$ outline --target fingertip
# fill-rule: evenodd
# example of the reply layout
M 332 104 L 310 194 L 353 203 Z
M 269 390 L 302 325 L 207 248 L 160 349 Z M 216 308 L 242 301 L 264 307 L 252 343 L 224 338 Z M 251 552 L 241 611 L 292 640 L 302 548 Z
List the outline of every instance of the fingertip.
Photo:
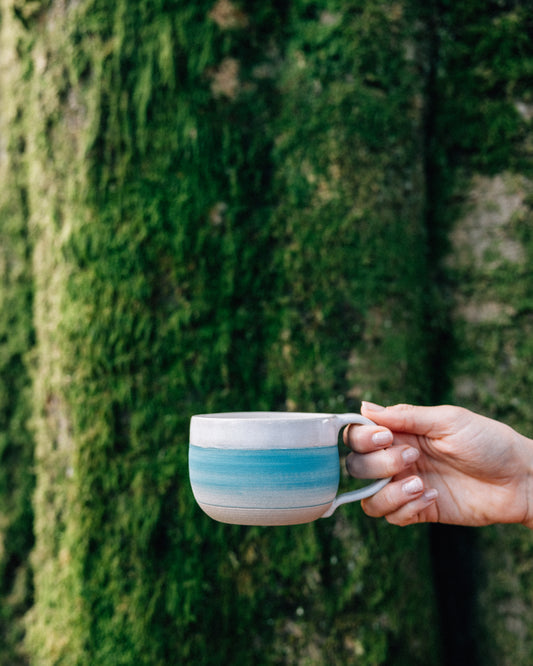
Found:
M 424 485 L 422 479 L 416 476 L 414 476 L 407 479 L 403 482 L 401 487 L 403 492 L 406 495 L 410 497 L 413 496 L 421 495 L 424 489 Z
M 434 502 L 438 499 L 439 493 L 437 489 L 435 488 L 430 488 L 432 489 L 428 489 L 423 493 L 422 497 L 427 504 L 433 503 Z
M 420 450 L 414 447 L 406 447 L 401 453 L 401 457 L 406 467 L 410 466 L 418 460 L 420 456 Z
M 391 431 L 387 429 L 383 430 L 380 430 L 374 433 L 371 438 L 372 443 L 378 448 L 383 448 L 391 445 L 393 441 L 393 436 Z
M 385 410 L 385 407 L 382 406 L 368 401 L 362 401 L 361 406 L 361 408 L 362 412 L 363 410 L 367 412 L 379 412 Z

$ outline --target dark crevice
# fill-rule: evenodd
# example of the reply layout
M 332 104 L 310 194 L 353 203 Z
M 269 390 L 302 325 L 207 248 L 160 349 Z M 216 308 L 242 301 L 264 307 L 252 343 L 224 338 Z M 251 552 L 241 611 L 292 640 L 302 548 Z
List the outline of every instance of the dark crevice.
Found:
M 439 93 L 440 33 L 445 9 L 439 0 L 434 0 L 426 4 L 428 33 L 427 44 L 427 78 L 424 141 L 425 145 L 424 162 L 426 190 L 426 207 L 425 216 L 428 246 L 428 280 L 429 284 L 428 317 L 431 346 L 429 361 L 431 380 L 430 404 L 446 403 L 450 392 L 450 360 L 453 356 L 453 340 L 449 323 L 449 300 L 446 293 L 447 289 L 440 266 L 447 251 L 448 220 L 444 213 L 444 203 L 449 195 L 452 179 L 448 157 L 438 134 Z M 477 641 L 476 617 L 477 579 L 477 536 L 476 529 L 436 524 L 430 527 L 430 544 L 435 590 L 439 616 L 443 666 L 481 665 Z
M 439 614 L 444 666 L 482 666 L 478 644 L 478 632 L 476 623 L 477 611 L 478 564 L 477 533 L 474 528 L 435 524 L 430 527 L 430 538 L 435 590 Z

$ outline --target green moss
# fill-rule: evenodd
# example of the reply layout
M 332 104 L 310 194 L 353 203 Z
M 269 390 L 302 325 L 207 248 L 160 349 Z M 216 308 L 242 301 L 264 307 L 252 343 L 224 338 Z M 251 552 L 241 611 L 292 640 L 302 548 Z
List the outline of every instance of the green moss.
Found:
M 31 231 L 34 237 L 37 368 L 32 386 L 37 437 L 35 604 L 29 617 L 27 646 L 39 663 L 162 664 L 179 658 L 196 663 L 259 660 L 271 664 L 305 650 L 309 660 L 335 654 L 339 664 L 358 656 L 362 663 L 383 663 L 392 653 L 400 664 L 410 652 L 420 663 L 431 663 L 435 636 L 418 637 L 415 596 L 408 601 L 391 573 L 385 573 L 379 542 L 387 539 L 387 528 L 341 517 L 327 524 L 275 531 L 214 526 L 194 506 L 187 479 L 187 425 L 192 412 L 214 410 L 288 407 L 340 409 L 355 406 L 361 395 L 404 392 L 406 376 L 414 396 L 424 360 L 414 341 L 423 308 L 421 300 L 424 273 L 420 183 L 423 180 L 411 140 L 420 140 L 419 90 L 416 68 L 402 62 L 404 40 L 410 35 L 408 16 L 389 19 L 385 10 L 353 15 L 343 3 L 333 3 L 323 15 L 302 2 L 286 11 L 260 4 L 234 15 L 230 27 L 210 3 L 156 9 L 144 4 L 120 3 L 112 10 L 97 1 L 62 9 L 51 4 L 32 25 L 29 45 L 36 70 L 29 74 L 27 127 Z M 412 581 L 418 566 L 427 571 L 425 531 L 408 533 L 385 548 L 388 571 L 404 571 L 401 581 Z M 303 73 L 297 64 L 300 51 L 310 51 Z M 407 266 L 400 259 L 405 252 L 421 257 Z M 355 69 L 349 63 L 358 54 L 369 54 Z M 403 308 L 395 299 L 409 287 Z M 350 109 L 350 98 L 360 97 L 360 106 Z
M 35 3 L 25 9 L 3 0 L 2 25 L 17 65 L 17 83 L 2 70 L 1 88 L 18 91 L 2 114 L 2 130 L 11 136 L 10 155 L 25 154 L 13 167 L 0 207 L 11 223 L 2 227 L 2 298 L 11 305 L 1 315 L 0 447 L 10 473 L 0 480 L 12 555 L 27 570 L 30 475 L 19 470 L 33 459 L 32 442 L 24 427 L 31 404 L 35 435 L 35 603 L 27 618 L 26 646 L 36 664 L 62 664 L 265 663 L 439 664 L 439 652 L 426 529 L 398 530 L 365 518 L 357 507 L 347 507 L 330 521 L 274 531 L 212 524 L 194 505 L 187 478 L 187 426 L 194 412 L 241 409 L 358 410 L 360 400 L 430 402 L 447 396 L 528 430 L 530 300 L 527 267 L 531 258 L 528 129 L 516 100 L 530 105 L 531 52 L 524 27 L 529 19 L 520 3 L 378 3 L 346 1 L 230 4 L 125 2 Z M 523 202 L 494 234 L 504 245 L 488 244 L 483 252 L 448 237 L 456 256 L 440 270 L 431 263 L 447 251 L 441 240 L 465 221 L 464 198 L 476 183 L 500 183 Z M 37 329 L 31 383 L 26 368 L 33 326 Z M 498 217 L 499 190 L 492 205 L 482 213 Z M 526 566 L 530 546 L 523 540 L 521 565 Z M 468 215 L 481 210 L 474 199 Z
M 3 185 L 0 191 L 0 219 L 1 229 L 0 252 L 0 611 L 0 663 L 17 665 L 26 663 L 27 655 L 22 645 L 24 630 L 23 616 L 32 602 L 32 579 L 28 558 L 33 542 L 33 516 L 31 497 L 34 483 L 33 468 L 33 440 L 29 426 L 31 411 L 30 379 L 28 366 L 29 354 L 33 346 L 32 303 L 33 293 L 30 256 L 31 246 L 27 225 L 27 184 L 23 158 L 24 146 L 24 132 L 20 122 L 20 109 L 23 103 L 23 95 L 16 85 L 21 72 L 15 50 L 18 31 L 3 5 L 0 9 L 0 38 L 2 42 L 2 66 L 0 70 L 0 90 L 13 89 L 13 95 L 3 95 L 2 111 L 0 115 L 0 135 L 3 139 L 0 154 L 0 179 Z
M 531 159 L 523 150 L 527 127 L 517 108 L 517 102 L 531 103 L 530 81 L 533 68 L 533 58 L 528 32 L 531 22 L 528 9 L 519 2 L 501 3 L 495 0 L 488 2 L 470 2 L 466 5 L 455 4 L 439 14 L 440 60 L 438 93 L 439 109 L 437 120 L 437 134 L 441 149 L 445 150 L 452 165 L 468 164 L 478 170 L 494 174 L 508 167 L 531 172 Z
M 279 166 L 277 182 L 280 202 L 276 211 L 280 250 L 277 259 L 283 279 L 280 342 L 274 350 L 273 361 L 288 387 L 287 404 L 325 410 L 354 409 L 361 398 L 428 400 L 424 351 L 423 296 L 426 277 L 423 164 L 420 148 L 423 137 L 421 98 L 425 86 L 414 65 L 405 59 L 406 44 L 417 39 L 409 24 L 409 5 L 394 13 L 368 4 L 353 12 L 341 3 L 332 3 L 320 13 L 315 5 L 302 3 L 289 44 L 281 81 L 283 105 L 275 154 Z

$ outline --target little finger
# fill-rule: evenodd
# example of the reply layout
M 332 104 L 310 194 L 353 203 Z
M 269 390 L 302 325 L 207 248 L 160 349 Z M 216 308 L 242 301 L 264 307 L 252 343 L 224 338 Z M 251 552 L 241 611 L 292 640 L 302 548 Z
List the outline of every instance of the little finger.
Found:
M 399 526 L 405 526 L 425 522 L 436 522 L 438 519 L 438 510 L 437 506 L 438 492 L 436 489 L 429 489 L 423 493 L 420 497 L 406 504 L 394 512 L 390 514 L 385 515 L 386 520 L 391 524 Z
M 377 518 L 392 514 L 417 498 L 421 497 L 424 491 L 424 485 L 422 479 L 417 476 L 411 476 L 398 481 L 391 482 L 380 491 L 371 497 L 362 500 L 361 504 L 364 511 L 368 516 Z

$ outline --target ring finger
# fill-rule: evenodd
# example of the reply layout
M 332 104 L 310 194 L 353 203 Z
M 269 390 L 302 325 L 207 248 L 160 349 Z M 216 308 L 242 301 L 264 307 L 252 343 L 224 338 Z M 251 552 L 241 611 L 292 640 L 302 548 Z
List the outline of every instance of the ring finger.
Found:
M 400 480 L 391 482 L 380 491 L 374 495 L 362 501 L 362 507 L 366 514 L 375 518 L 389 515 L 397 511 L 415 499 L 419 499 L 424 494 L 424 485 L 422 479 L 418 476 L 410 476 Z

